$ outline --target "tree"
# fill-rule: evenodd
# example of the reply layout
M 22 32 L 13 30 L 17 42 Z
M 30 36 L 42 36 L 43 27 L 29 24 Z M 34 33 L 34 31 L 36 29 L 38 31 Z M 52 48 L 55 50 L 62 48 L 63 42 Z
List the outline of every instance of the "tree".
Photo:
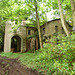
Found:
M 65 21 L 69 22 L 70 26 L 71 25 L 72 27 L 73 23 L 72 13 L 70 0 L 61 0 L 62 7 L 65 20 Z M 49 2 L 51 7 L 52 7 L 52 9 L 54 13 L 51 13 L 55 15 L 54 16 L 56 19 L 58 15 L 59 17 L 59 12 L 60 14 L 58 4 L 58 0 L 51 0 L 51 2 Z
M 71 1 L 71 5 L 73 18 L 73 23 L 74 29 L 75 31 L 75 4 L 74 0 L 69 0 Z
M 46 0 L 42 1 L 39 0 L 37 1 L 37 0 L 31 0 L 31 1 L 30 0 L 27 0 L 25 3 L 26 3 L 26 5 L 28 5 L 29 7 L 31 7 L 32 13 L 31 15 L 34 14 L 34 16 L 33 16 L 34 18 L 33 19 L 36 20 L 36 27 L 38 29 L 38 33 L 39 33 L 39 43 L 40 43 L 40 48 L 42 48 L 43 47 L 43 43 L 42 43 L 42 35 L 41 34 L 40 26 L 41 26 L 42 22 L 44 23 L 44 22 L 47 22 L 47 21 L 45 17 L 46 17 L 46 13 L 45 12 L 47 12 L 47 10 L 46 9 L 44 9 L 44 7 L 46 8 L 45 3 L 46 3 Z M 45 3 L 44 2 L 45 1 Z M 43 5 L 43 6 L 42 5 Z M 43 6 L 44 6 L 44 7 Z M 43 15 L 42 14 L 43 14 Z M 35 17 L 36 16 L 36 17 Z
M 2 14 L 0 14 L 0 18 L 3 18 L 3 20 L 1 22 L 5 20 L 6 21 L 12 19 L 12 20 L 22 20 L 22 19 L 25 19 L 28 18 L 29 19 L 30 16 L 32 16 L 32 14 L 33 12 L 36 12 L 36 17 L 34 16 L 36 20 L 37 28 L 39 33 L 40 46 L 42 49 L 43 45 L 42 45 L 42 37 L 41 37 L 40 24 L 44 22 L 42 21 L 44 17 L 43 15 L 41 15 L 38 13 L 38 10 L 37 10 L 38 7 L 37 7 L 37 4 L 36 3 L 38 2 L 36 0 L 32 0 L 30 1 L 30 0 L 23 1 L 23 0 L 5 0 L 5 1 L 3 1 L 0 3 L 1 5 L 0 5 L 0 8 L 1 8 L 0 13 L 2 13 Z M 34 2 L 31 4 L 31 2 Z M 24 5 L 23 8 L 22 5 Z M 41 20 L 41 17 L 42 17 L 42 20 Z M 17 27 L 14 27 L 14 28 L 17 28 Z M 39 3 L 40 3 L 40 0 Z M 5 3 L 7 3 L 5 4 Z M 36 7 L 34 8 L 34 7 Z M 40 19 L 39 18 L 40 17 Z M 24 2 L 25 2 L 25 3 Z M 3 7 L 2 6 L 3 6 Z M 2 7 L 2 8 L 1 7 Z M 15 7 L 15 8 L 14 8 Z M 34 19 L 34 18 L 33 18 Z M 33 22 L 34 23 L 34 22 Z M 17 26 L 17 25 L 16 25 Z M 19 27 L 19 26 L 18 26 Z
M 1 4 L 0 6 L 1 10 L 0 11 L 1 15 L 0 13 L 0 18 L 4 19 L 2 20 L 1 21 L 1 22 L 5 20 L 6 21 L 11 19 L 14 20 L 20 20 L 28 18 L 31 22 L 32 21 L 36 20 L 37 27 L 35 28 L 37 28 L 39 33 L 40 47 L 42 48 L 43 47 L 42 44 L 42 39 L 41 35 L 40 26 L 41 25 L 45 22 L 46 22 L 45 16 L 45 12 L 43 11 L 44 9 L 41 5 L 41 8 L 38 4 L 39 1 L 40 4 L 40 6 L 42 1 L 38 0 L 40 1 L 33 0 L 29 1 L 31 0 L 3 0 L 0 4 Z M 29 17 L 32 16 L 33 18 L 33 20 L 30 20 Z M 43 12 L 43 16 L 42 13 L 39 13 L 39 11 L 42 11 Z M 40 10 L 37 9 L 40 8 Z M 34 14 L 35 11 L 36 14 Z M 47 0 L 43 0 L 45 1 Z M 15 26 L 14 28 L 16 28 Z M 34 22 L 33 23 L 34 25 Z
M 43 48 L 42 39 L 41 35 L 40 26 L 38 14 L 37 7 L 37 1 L 35 0 L 35 5 L 36 17 L 36 23 L 38 28 L 39 36 L 40 43 L 40 47 Z
M 67 36 L 69 35 L 69 32 L 66 26 L 66 24 L 64 18 L 63 12 L 61 4 L 61 0 L 58 0 L 58 5 L 59 7 L 61 20 L 62 26 Z

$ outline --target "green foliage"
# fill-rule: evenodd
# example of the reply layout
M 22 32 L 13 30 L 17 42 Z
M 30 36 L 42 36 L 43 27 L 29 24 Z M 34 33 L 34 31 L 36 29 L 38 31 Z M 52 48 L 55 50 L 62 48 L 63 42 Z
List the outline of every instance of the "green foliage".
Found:
M 73 25 L 73 22 L 72 21 L 73 21 L 73 18 L 72 18 L 72 9 L 71 9 L 71 3 L 70 3 L 70 0 L 61 0 L 62 9 L 64 14 L 64 17 L 66 21 L 68 21 L 70 24 Z M 50 1 L 48 0 L 51 3 L 50 5 L 52 7 L 52 10 L 54 10 L 54 13 L 51 14 L 54 14 L 55 16 L 53 17 L 55 20 L 56 16 L 61 16 L 59 15 L 58 0 L 50 0 Z M 50 1 L 51 1 L 51 2 Z M 69 21 L 70 21 L 70 22 Z
M 51 45 L 47 45 L 46 47 L 46 44 L 43 50 L 44 53 L 48 53 L 47 54 L 43 54 L 43 52 L 41 57 L 45 56 L 47 56 L 44 58 L 44 60 L 50 62 L 48 63 L 53 63 L 52 67 L 53 65 L 53 70 L 51 71 L 49 70 L 51 74 L 52 71 L 54 75 L 61 75 L 65 74 L 70 75 L 74 75 L 75 71 L 74 64 L 73 64 L 75 61 L 75 43 L 74 39 L 75 41 L 74 35 L 75 37 L 75 34 L 72 34 L 72 35 L 68 37 L 62 37 L 61 39 L 59 35 L 58 40 L 59 38 L 59 43 L 60 44 L 56 45 L 55 44 L 55 39 L 54 42 L 51 43 L 54 43 L 51 47 Z M 46 57 L 47 57 L 47 59 L 45 59 Z M 53 60 L 52 61 L 52 62 L 49 61 Z M 46 48 L 48 49 L 45 49 Z
M 34 38 L 38 37 L 38 32 L 36 32 L 33 34 L 28 36 L 27 39 Z
M 15 57 L 19 58 L 20 61 L 27 66 L 34 69 L 39 70 L 37 71 L 41 72 L 46 75 L 74 75 L 75 73 L 75 34 L 72 34 L 72 35 L 68 37 L 66 36 L 67 37 L 61 36 L 63 37 L 59 36 L 58 35 L 59 43 L 60 44 L 56 44 L 54 39 L 52 42 L 52 44 L 47 44 L 46 42 L 43 46 L 45 47 L 39 50 L 34 53 L 26 52 L 28 53 L 0 53 L 0 55 L 11 57 L 13 58 L 13 57 L 17 58 Z
M 30 21 L 30 24 L 29 25 L 33 27 L 36 27 L 36 19 L 35 15 L 36 17 L 35 10 L 35 0 L 4 0 L 0 1 L 0 31 L 2 30 L 1 27 L 3 25 L 4 28 L 6 26 L 4 25 L 6 24 L 1 24 L 4 23 L 9 20 L 19 20 L 19 21 L 27 19 L 27 21 Z M 40 25 L 43 25 L 46 21 L 47 23 L 47 18 L 45 18 L 46 16 L 46 12 L 48 12 L 48 7 L 46 1 L 46 0 L 41 1 L 43 0 L 39 0 L 37 1 L 38 11 Z M 17 32 L 16 31 L 20 26 L 21 25 L 17 23 L 17 24 L 12 27 L 13 31 L 13 32 Z M 0 33 L 1 37 L 1 39 L 0 40 L 2 44 L 3 40 L 2 42 L 3 38 L 2 40 L 3 37 L 2 36 L 4 36 L 3 32 L 4 33 L 4 32 L 5 31 L 2 32 Z M 3 28 L 3 30 L 5 29 Z M 33 25 L 30 25 L 31 24 Z
M 4 33 L 5 27 L 4 22 L 3 20 L 0 24 L 0 48 L 2 48 L 4 41 Z
M 50 42 L 53 44 L 46 44 L 45 43 L 44 48 L 43 48 L 38 51 L 35 52 L 37 53 L 27 53 L 29 52 L 25 53 L 0 53 L 0 55 L 9 57 L 16 58 L 18 57 L 21 62 L 29 67 L 34 68 L 32 69 L 36 69 L 38 70 L 44 74 L 49 75 L 74 75 L 75 73 L 75 34 L 70 35 L 72 36 L 66 37 L 65 37 L 61 35 L 57 37 L 57 39 L 56 38 L 56 37 L 53 38 L 55 39 Z M 27 19 L 31 21 L 33 25 L 36 25 L 35 8 L 34 9 L 35 4 L 35 0 L 23 0 L 25 1 L 19 0 L 3 0 L 3 2 L 0 2 L 0 10 L 1 8 L 0 13 L 0 46 L 3 42 L 4 29 L 5 25 L 4 22 L 5 22 L 9 19 L 17 20 L 16 19 L 16 18 L 20 20 L 28 18 Z M 47 21 L 46 16 L 46 11 L 47 13 L 50 9 L 58 9 L 56 10 L 57 12 L 53 14 L 58 14 L 59 16 L 58 7 L 58 2 L 55 0 L 47 0 L 49 1 L 43 0 L 38 0 L 37 2 L 38 12 L 40 24 L 41 25 Z M 70 2 L 69 0 L 64 0 L 63 2 L 62 0 L 62 6 L 64 11 L 65 9 L 65 16 L 67 20 L 72 20 L 72 14 Z M 15 33 L 16 31 L 20 25 L 16 25 L 12 27 L 14 31 Z M 35 35 L 29 36 L 29 38 L 31 38 L 37 36 L 36 33 Z M 57 40 L 58 39 L 59 39 L 58 43 L 60 44 L 56 45 L 57 41 Z M 26 6 L 23 6 L 24 5 Z

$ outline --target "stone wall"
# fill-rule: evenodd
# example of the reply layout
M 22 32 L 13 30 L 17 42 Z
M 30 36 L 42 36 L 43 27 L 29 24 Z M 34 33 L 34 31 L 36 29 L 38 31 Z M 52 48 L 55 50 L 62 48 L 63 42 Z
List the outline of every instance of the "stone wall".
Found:
M 39 43 L 38 36 L 34 37 L 33 37 L 35 33 L 37 30 L 36 28 L 32 27 L 26 27 L 26 24 L 24 20 L 22 22 L 22 26 L 21 24 L 20 29 L 19 27 L 15 33 L 14 33 L 12 28 L 13 26 L 14 24 L 15 26 L 15 22 L 8 21 L 6 22 L 5 31 L 4 46 L 4 52 L 11 52 L 11 41 L 12 37 L 17 35 L 18 36 L 21 38 L 21 45 L 20 43 L 21 47 L 21 50 L 19 51 L 23 52 L 31 50 L 34 50 L 39 48 Z M 42 34 L 42 39 L 46 39 L 49 40 L 55 33 L 59 32 L 65 35 L 65 33 L 62 27 L 60 19 L 56 19 L 56 20 L 49 21 L 45 24 L 41 26 L 41 34 L 42 32 L 41 36 Z M 69 30 L 69 27 L 66 23 L 66 25 Z
M 4 45 L 4 52 L 11 52 L 11 39 L 12 37 L 17 35 L 18 36 L 21 38 L 21 52 L 27 51 L 26 50 L 26 27 L 24 27 L 24 25 L 19 28 L 18 29 L 14 34 L 12 27 L 14 27 L 12 26 L 16 24 L 12 23 L 14 22 L 8 21 L 7 20 L 5 28 L 5 32 Z
M 35 49 L 35 38 L 37 37 L 31 38 L 27 38 L 32 35 L 33 35 L 35 30 L 37 29 L 33 27 L 26 27 L 25 22 L 24 20 L 22 24 L 20 27 L 21 28 L 18 28 L 16 32 L 15 31 L 14 33 L 12 28 L 14 24 L 15 26 L 15 23 L 10 21 L 7 21 L 6 23 L 5 32 L 4 45 L 4 52 L 11 52 L 11 40 L 13 36 L 19 36 L 21 39 L 21 50 L 19 51 L 23 52 L 33 49 Z M 30 29 L 30 33 L 28 32 Z M 17 47 L 17 49 L 18 49 L 18 48 Z
M 34 34 L 37 29 L 33 27 L 27 27 L 27 47 L 28 45 L 27 51 L 31 50 L 35 50 L 35 48 L 36 44 L 35 46 L 36 37 L 34 37 Z M 30 33 L 29 34 L 29 32 L 30 32 Z M 37 43 L 38 43 L 38 42 L 37 41 Z
M 49 21 L 45 24 L 41 26 L 42 39 L 45 40 L 43 39 L 47 39 L 47 40 L 51 38 L 55 33 L 59 32 L 58 34 L 58 36 L 60 32 L 62 34 L 65 35 L 65 33 L 61 23 L 61 20 L 59 19 L 54 19 L 56 20 Z M 66 22 L 66 26 L 68 29 L 69 31 L 71 29 L 67 23 Z
M 45 24 L 42 26 L 41 27 L 41 31 L 43 36 L 47 35 L 46 36 L 52 35 L 56 32 L 55 27 L 56 26 L 58 26 L 58 31 L 61 31 L 62 29 L 61 23 L 60 20 L 54 20 L 56 21 L 47 22 L 47 24 Z M 45 28 L 45 33 L 43 33 L 43 28 Z

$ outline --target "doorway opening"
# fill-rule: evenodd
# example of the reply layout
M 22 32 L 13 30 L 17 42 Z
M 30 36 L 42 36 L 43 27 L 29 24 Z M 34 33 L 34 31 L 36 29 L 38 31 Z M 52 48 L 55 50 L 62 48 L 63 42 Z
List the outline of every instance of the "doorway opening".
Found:
M 20 52 L 21 50 L 21 38 L 17 35 L 16 35 L 12 37 L 11 40 L 11 52 Z

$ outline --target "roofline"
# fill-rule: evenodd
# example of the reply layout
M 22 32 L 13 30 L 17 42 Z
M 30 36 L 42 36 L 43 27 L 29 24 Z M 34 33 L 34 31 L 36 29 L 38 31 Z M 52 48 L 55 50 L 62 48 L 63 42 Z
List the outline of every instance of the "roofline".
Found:
M 60 18 L 58 19 L 56 19 L 48 21 L 47 23 L 58 20 L 60 20 Z
M 51 20 L 47 22 L 41 26 L 40 27 L 40 28 L 46 25 L 46 23 L 49 23 L 54 21 L 61 20 L 60 18 L 52 20 Z M 24 26 L 25 27 L 29 28 L 33 28 L 38 29 L 36 27 Z M 70 28 L 71 27 L 72 27 L 67 21 L 66 22 Z M 29 24 L 32 25 L 34 24 Z
M 47 22 L 46 23 L 39 27 L 45 26 L 44 25 L 47 23 L 49 23 L 55 21 L 60 20 L 60 18 L 58 19 L 51 20 Z
M 61 20 L 60 18 L 58 19 L 51 20 L 47 22 L 41 26 L 39 27 L 44 27 L 42 26 L 46 25 L 46 23 L 49 23 L 54 21 Z M 67 21 L 66 22 L 70 28 L 71 27 L 72 27 Z

